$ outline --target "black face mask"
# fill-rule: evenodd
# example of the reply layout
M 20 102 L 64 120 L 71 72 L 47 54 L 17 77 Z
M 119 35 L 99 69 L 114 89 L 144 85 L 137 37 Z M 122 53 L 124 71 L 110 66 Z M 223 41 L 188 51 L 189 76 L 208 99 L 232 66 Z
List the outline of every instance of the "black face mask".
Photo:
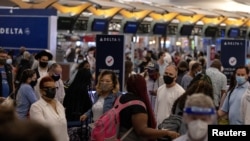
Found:
M 39 66 L 43 68 L 47 67 L 48 63 L 49 62 L 41 62 L 40 60 L 39 65 Z
M 0 65 L 5 65 L 6 63 L 6 59 L 0 59 Z
M 44 95 L 48 98 L 54 99 L 56 94 L 56 88 L 46 88 L 45 91 L 46 94 Z
M 167 84 L 171 84 L 173 82 L 174 78 L 175 77 L 172 77 L 164 75 L 163 80 L 164 78 L 164 83 Z
M 51 76 L 54 81 L 58 81 L 60 79 L 60 75 L 53 75 Z
M 30 83 L 31 87 L 33 87 L 37 84 L 37 80 L 34 81 L 33 79 Z

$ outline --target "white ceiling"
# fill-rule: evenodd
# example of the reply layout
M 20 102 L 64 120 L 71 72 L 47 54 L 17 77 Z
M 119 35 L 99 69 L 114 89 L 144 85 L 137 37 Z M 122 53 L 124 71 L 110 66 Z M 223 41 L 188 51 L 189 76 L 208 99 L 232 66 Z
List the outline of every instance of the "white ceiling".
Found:
M 233 12 L 237 11 L 238 12 L 243 12 L 250 13 L 250 0 L 110 0 L 113 1 L 127 1 L 131 2 L 138 1 L 150 3 L 150 2 L 154 4 L 156 3 L 162 5 L 173 5 L 186 8 L 191 8 L 189 7 L 195 8 L 193 7 L 198 8 L 209 10 L 218 9 Z M 9 0 L 0 0 L 0 7 L 3 6 L 16 6 Z M 60 2 L 65 3 L 69 3 L 78 2 L 80 3 L 84 1 L 89 1 L 87 0 L 59 0 Z M 100 1 L 102 0 L 98 0 L 96 1 Z M 29 0 L 31 1 L 33 0 Z
M 214 0 L 149 0 L 149 1 L 157 3 L 162 3 L 171 4 L 179 6 L 188 8 L 190 7 L 194 7 L 211 10 L 214 9 L 218 9 L 228 11 L 237 11 L 250 13 L 250 0 Z

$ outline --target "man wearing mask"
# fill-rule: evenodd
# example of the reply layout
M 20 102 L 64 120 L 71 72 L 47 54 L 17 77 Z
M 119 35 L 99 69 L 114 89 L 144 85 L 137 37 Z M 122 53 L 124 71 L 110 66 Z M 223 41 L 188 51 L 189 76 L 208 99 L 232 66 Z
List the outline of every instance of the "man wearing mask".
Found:
M 243 118 L 244 120 L 243 115 L 241 112 L 247 112 L 245 111 L 241 111 L 243 110 L 241 106 L 244 95 L 246 95 L 248 91 L 249 87 L 248 77 L 249 71 L 248 67 L 244 66 L 241 66 L 237 67 L 234 73 L 235 77 L 235 82 L 231 89 L 229 89 L 227 93 L 224 93 L 220 107 L 220 108 L 218 111 L 218 117 L 220 118 L 224 116 L 224 115 L 228 115 L 229 123 L 231 125 L 243 125 L 244 123 Z
M 183 135 L 173 140 L 174 141 L 207 141 L 208 139 L 207 132 L 208 134 L 208 125 L 216 122 L 216 110 L 212 99 L 204 94 L 200 93 L 196 93 L 198 94 L 194 94 L 189 97 L 188 98 L 185 104 L 184 112 L 183 116 L 183 120 L 187 127 L 187 129 L 186 134 Z
M 13 76 L 12 67 L 8 64 L 6 62 L 8 54 L 7 53 L 4 49 L 0 48 L 0 97 L 5 97 L 5 98 L 9 96 L 14 90 L 14 85 Z
M 151 104 L 153 110 L 154 110 L 157 91 L 157 90 L 160 86 L 164 84 L 163 78 L 161 75 L 160 77 L 159 68 L 158 64 L 151 62 L 149 62 L 145 69 L 144 74 L 143 74 L 146 81 L 147 87 L 147 89 L 149 100 Z
M 53 56 L 48 50 L 44 50 L 40 52 L 35 56 L 35 58 L 38 62 L 38 67 L 34 69 L 36 71 L 37 77 L 38 78 L 42 77 L 46 75 L 48 70 L 48 61 L 52 60 Z
M 165 72 L 163 78 L 165 84 L 160 86 L 157 90 L 157 94 L 155 104 L 155 114 L 157 122 L 157 126 L 166 118 L 171 114 L 171 109 L 175 100 L 185 92 L 185 91 L 177 82 L 176 84 L 177 74 L 177 70 L 176 66 L 172 65 L 170 65 L 166 67 Z

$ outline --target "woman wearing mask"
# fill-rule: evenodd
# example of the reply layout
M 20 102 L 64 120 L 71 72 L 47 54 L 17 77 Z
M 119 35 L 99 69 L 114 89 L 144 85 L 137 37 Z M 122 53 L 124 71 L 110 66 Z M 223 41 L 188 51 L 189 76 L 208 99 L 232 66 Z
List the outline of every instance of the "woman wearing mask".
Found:
M 49 127 L 55 136 L 56 137 L 56 141 L 69 141 L 69 139 L 67 131 L 67 123 L 65 115 L 65 110 L 63 106 L 60 102 L 55 99 L 56 91 L 56 87 L 55 82 L 50 76 L 46 76 L 41 79 L 41 80 L 39 85 L 41 97 L 38 101 L 33 104 L 32 105 L 30 109 L 30 119 L 35 120 Z
M 93 121 L 95 121 L 104 113 L 113 107 L 113 105 L 114 101 L 119 94 L 119 82 L 116 74 L 112 71 L 104 70 L 104 71 L 100 73 L 96 87 L 96 89 L 97 95 L 95 95 L 94 102 L 93 106 L 87 112 L 80 116 L 80 120 L 83 121 L 87 120 L 86 119 L 91 117 L 92 114 L 93 116 Z
M 34 70 L 28 69 L 26 70 L 24 70 L 21 77 L 20 84 L 17 89 L 16 100 L 16 110 L 17 114 L 20 119 L 27 119 L 29 116 L 29 111 L 31 104 L 32 104 L 37 101 L 37 96 L 36 98 L 35 92 L 33 88 L 36 84 L 37 82 L 37 78 L 36 73 Z

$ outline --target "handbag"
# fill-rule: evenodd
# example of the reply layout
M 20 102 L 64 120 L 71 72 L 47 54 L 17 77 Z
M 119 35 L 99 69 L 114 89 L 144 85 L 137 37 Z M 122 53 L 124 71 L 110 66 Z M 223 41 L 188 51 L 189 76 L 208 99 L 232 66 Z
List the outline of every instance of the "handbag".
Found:
M 14 99 L 11 98 L 11 96 L 8 96 L 1 104 L 2 106 L 9 107 L 14 107 L 15 105 Z

